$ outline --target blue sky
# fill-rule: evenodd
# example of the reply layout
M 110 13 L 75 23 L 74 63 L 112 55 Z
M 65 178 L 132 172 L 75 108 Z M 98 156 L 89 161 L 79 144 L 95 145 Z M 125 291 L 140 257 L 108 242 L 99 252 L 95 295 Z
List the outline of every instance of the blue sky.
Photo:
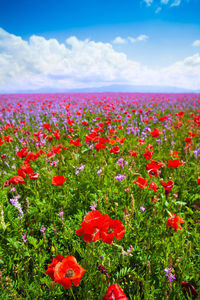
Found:
M 0 0 L 0 91 L 46 88 L 50 87 L 57 88 L 74 88 L 100 86 L 114 84 L 153 85 L 166 85 L 191 89 L 200 89 L 200 0 L 106 0 L 93 0 L 77 1 L 59 0 L 55 1 L 49 0 Z

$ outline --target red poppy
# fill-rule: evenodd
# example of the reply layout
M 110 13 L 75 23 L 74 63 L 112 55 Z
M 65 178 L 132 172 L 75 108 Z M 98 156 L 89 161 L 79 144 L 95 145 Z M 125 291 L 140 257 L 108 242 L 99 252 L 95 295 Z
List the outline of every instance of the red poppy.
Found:
M 52 179 L 52 184 L 55 185 L 61 185 L 68 179 L 66 178 L 65 178 L 61 175 L 57 175 L 59 176 L 54 176 Z
M 157 137 L 161 134 L 163 133 L 161 132 L 156 128 L 154 130 L 149 133 L 153 136 L 151 137 Z
M 106 147 L 106 145 L 101 143 L 96 143 L 98 144 L 95 144 L 96 151 L 99 152 L 100 149 L 102 149 Z
M 171 191 L 172 188 L 174 184 L 175 183 L 171 180 L 167 181 L 169 182 L 161 182 L 161 184 L 164 188 L 166 191 Z
M 142 177 L 137 177 L 137 181 L 134 181 L 135 184 L 139 184 L 137 185 L 141 188 L 143 188 L 147 186 L 147 179 L 146 179 Z
M 87 215 L 85 216 L 80 229 L 76 230 L 76 234 L 80 236 L 83 235 L 83 240 L 86 242 L 93 242 L 97 241 L 101 239 L 100 233 L 102 232 L 100 231 L 106 231 L 106 230 L 108 227 L 109 217 L 107 214 L 103 215 L 98 210 L 94 210 L 87 213 Z
M 177 214 L 173 213 L 173 215 L 168 217 L 167 223 L 166 226 L 170 226 L 173 227 L 175 232 L 178 230 L 176 229 L 180 229 L 180 230 L 182 229 L 181 224 L 184 223 L 184 220 L 181 218 L 175 215 Z
M 26 177 L 26 174 L 23 170 L 19 169 L 17 171 L 19 176 L 24 177 Z
M 25 182 L 23 178 L 24 177 L 18 176 L 14 176 L 9 180 L 10 184 L 15 184 L 13 185 L 20 184 L 24 184 Z
M 33 174 L 33 170 L 30 165 L 31 164 L 26 164 L 20 168 L 23 172 L 26 172 L 24 173 L 31 175 L 29 174 Z
M 9 134 L 8 136 L 4 136 L 4 140 L 9 143 L 13 141 L 13 136 L 12 138 Z
M 110 153 L 115 153 L 115 154 L 119 153 L 120 149 L 119 146 L 114 146 L 111 150 L 110 148 Z
M 200 185 L 200 177 L 198 177 L 197 180 L 197 184 Z
M 170 167 L 178 167 L 184 164 L 177 159 L 174 160 L 169 160 L 169 162 L 165 164 L 169 165 L 167 166 Z
M 51 131 L 51 125 L 49 124 L 43 124 L 42 126 L 48 130 L 49 131 Z
M 53 131 L 52 135 L 53 133 L 53 135 L 56 139 L 60 139 L 60 135 L 59 130 L 54 130 L 56 131 Z
M 138 143 L 139 145 L 143 145 L 145 143 L 145 139 L 138 139 Z
M 128 299 L 122 290 L 118 285 L 117 283 L 114 284 L 108 287 L 107 292 L 106 290 L 106 295 L 104 296 L 102 300 L 128 300 Z
M 110 218 L 108 224 L 107 230 L 102 232 L 101 233 L 102 241 L 105 243 L 110 244 L 114 242 L 114 236 L 117 240 L 121 240 L 123 237 L 125 233 L 125 229 L 123 224 L 119 220 L 113 219 Z
M 153 146 L 150 144 L 149 144 L 146 146 L 146 150 L 153 150 Z
M 164 164 L 160 162 L 153 160 L 152 159 L 151 163 L 147 164 L 145 168 L 147 169 L 145 170 L 158 169 L 160 168 L 163 167 Z
M 51 279 L 58 283 L 62 285 L 64 289 L 71 288 L 71 280 L 76 287 L 80 284 L 80 281 L 85 272 L 85 270 L 82 266 L 78 264 L 76 258 L 72 256 L 64 257 L 62 255 L 58 255 L 52 262 L 45 273 L 50 276 Z
M 27 156 L 28 152 L 27 150 L 26 152 L 27 147 L 25 147 L 23 148 L 15 154 L 20 158 L 23 158 Z
M 154 189 L 152 190 L 157 191 L 158 187 L 156 184 L 157 183 L 152 182 L 149 186 L 148 189 Z
M 129 150 L 130 155 L 134 157 L 137 157 L 137 151 Z
M 70 143 L 71 144 L 77 146 L 81 146 L 82 144 L 80 142 L 80 138 L 75 138 L 77 139 L 73 140 L 71 138 Z
M 187 137 L 186 136 L 185 141 L 187 144 L 191 144 L 192 140 L 190 137 Z
M 198 293 L 194 287 L 193 285 L 192 285 L 188 282 L 182 282 L 182 289 L 185 290 L 186 288 L 187 293 L 189 296 L 194 295 L 192 296 L 198 297 Z
M 149 151 L 148 151 L 142 155 L 146 158 L 144 159 L 151 160 L 151 158 L 153 154 L 153 152 Z
M 34 173 L 29 175 L 30 180 L 35 180 L 39 178 L 39 174 L 38 173 Z
M 160 171 L 156 169 L 151 169 L 148 171 L 148 175 L 151 177 L 157 177 L 161 171 Z
M 56 265 L 64 259 L 64 257 L 63 256 L 59 254 L 59 255 L 56 256 L 52 261 L 52 262 L 48 267 L 47 271 L 45 273 L 50 276 L 51 279 L 54 280 L 54 274 Z

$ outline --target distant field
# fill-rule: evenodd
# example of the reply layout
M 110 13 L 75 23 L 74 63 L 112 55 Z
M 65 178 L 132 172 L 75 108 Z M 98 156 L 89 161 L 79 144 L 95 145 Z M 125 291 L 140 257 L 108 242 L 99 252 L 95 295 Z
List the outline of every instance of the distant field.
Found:
M 1 174 L 0 211 L 0 299 L 77 299 L 84 300 L 139 299 L 192 299 L 199 296 L 200 287 L 200 96 L 196 94 L 155 94 L 111 93 L 66 94 L 20 94 L 0 95 L 0 158 Z

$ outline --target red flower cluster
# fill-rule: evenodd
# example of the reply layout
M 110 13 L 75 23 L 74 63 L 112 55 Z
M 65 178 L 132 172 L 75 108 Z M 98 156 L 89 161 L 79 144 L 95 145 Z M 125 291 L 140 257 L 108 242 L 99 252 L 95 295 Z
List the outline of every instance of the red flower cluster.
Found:
M 169 182 L 162 182 L 161 184 L 164 188 L 167 193 L 168 194 L 171 190 L 174 184 L 175 183 L 171 180 L 167 181 Z
M 118 283 L 117 285 L 116 283 L 108 287 L 106 294 L 103 298 L 102 300 L 128 300 L 128 299 L 122 290 L 118 285 Z
M 15 184 L 13 185 L 20 184 L 24 184 L 25 182 L 23 178 L 24 177 L 18 176 L 13 176 L 9 181 L 10 184 Z
M 55 185 L 61 185 L 68 179 L 66 178 L 65 178 L 61 175 L 57 175 L 59 176 L 54 176 L 52 179 L 52 184 Z
M 135 184 L 139 184 L 137 185 L 141 188 L 143 188 L 147 186 L 147 179 L 146 179 L 142 177 L 137 177 L 137 181 L 134 181 Z
M 85 216 L 80 229 L 76 230 L 76 234 L 80 236 L 83 235 L 83 240 L 86 242 L 93 242 L 97 241 L 101 239 L 105 243 L 110 244 L 114 242 L 114 237 L 116 237 L 116 239 L 121 240 L 125 233 L 125 229 L 123 224 L 118 220 L 109 218 L 108 214 L 102 215 L 99 210 L 95 210 L 87 213 L 87 215 Z
M 169 160 L 168 164 L 167 162 L 168 167 L 178 167 L 184 164 L 177 159 L 174 160 Z
M 153 136 L 151 137 L 157 137 L 161 134 L 163 133 L 161 132 L 156 128 L 154 130 L 149 133 Z
M 76 258 L 72 256 L 64 257 L 61 255 L 57 255 L 53 260 L 51 264 L 49 265 L 47 270 L 45 273 L 50 276 L 51 279 L 56 282 L 62 285 L 64 289 L 71 288 L 71 280 L 76 287 L 80 284 L 80 281 L 85 272 L 84 268 L 78 264 Z
M 119 146 L 114 146 L 111 150 L 110 148 L 110 153 L 114 153 L 115 154 L 119 153 L 120 149 Z
M 189 296 L 194 295 L 192 296 L 198 297 L 199 294 L 198 293 L 193 285 L 188 282 L 182 282 L 182 289 L 185 290 L 186 290 L 186 291 Z
M 167 223 L 166 226 L 170 226 L 173 227 L 175 232 L 178 230 L 176 229 L 180 229 L 180 230 L 182 229 L 181 224 L 184 223 L 184 220 L 181 218 L 175 215 L 177 214 L 173 213 L 173 215 L 168 217 Z

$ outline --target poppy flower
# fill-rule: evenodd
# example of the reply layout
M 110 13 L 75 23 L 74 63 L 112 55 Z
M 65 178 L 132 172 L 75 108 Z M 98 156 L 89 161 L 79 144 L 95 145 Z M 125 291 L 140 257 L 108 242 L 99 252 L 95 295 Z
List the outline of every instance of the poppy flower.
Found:
M 157 137 L 163 133 L 161 132 L 156 128 L 154 130 L 149 133 L 153 136 L 151 137 Z
M 129 150 L 130 155 L 134 157 L 137 157 L 137 151 Z
M 101 232 L 101 237 L 103 242 L 109 244 L 113 243 L 114 241 L 114 236 L 117 240 L 121 240 L 123 237 L 125 233 L 125 229 L 123 224 L 119 220 L 113 219 L 110 218 L 108 223 L 108 227 L 106 231 Z
M 20 168 L 22 170 L 20 171 L 26 172 L 24 173 L 31 175 L 29 174 L 33 174 L 33 170 L 30 165 L 31 164 L 26 164 Z
M 76 258 L 72 256 L 64 257 L 62 255 L 58 255 L 52 262 L 45 273 L 50 276 L 51 279 L 58 283 L 62 285 L 64 289 L 71 288 L 71 282 L 76 286 L 80 285 L 80 281 L 86 270 L 80 265 L 77 262 Z
M 151 163 L 147 164 L 145 168 L 147 169 L 145 170 L 158 169 L 159 169 L 164 166 L 164 164 L 160 162 L 153 160 L 151 160 Z
M 170 167 L 178 167 L 184 164 L 182 163 L 177 159 L 174 160 L 169 160 L 169 162 L 165 164 L 169 165 L 167 166 Z
M 95 144 L 96 151 L 99 152 L 100 149 L 102 149 L 106 147 L 106 145 L 101 143 L 96 143 L 98 144 Z
M 145 159 L 150 160 L 151 160 L 151 158 L 153 154 L 153 152 L 149 151 L 148 151 L 143 154 L 143 155 Z
M 15 184 L 13 185 L 20 184 L 24 184 L 25 182 L 23 178 L 24 177 L 18 176 L 14 176 L 9 180 L 10 184 Z
M 142 177 L 137 177 L 137 180 L 133 182 L 136 184 L 139 184 L 137 185 L 141 188 L 143 188 L 147 186 L 147 179 L 146 179 Z
M 156 169 L 151 169 L 148 171 L 148 175 L 151 177 L 157 177 L 159 175 L 160 171 Z
M 17 171 L 19 176 L 24 177 L 26 177 L 26 174 L 23 170 L 19 169 Z
M 25 147 L 19 151 L 18 150 L 16 154 L 19 158 L 23 158 L 27 156 L 28 152 L 27 150 L 26 152 L 27 147 Z
M 100 236 L 101 231 L 106 231 L 106 230 L 108 227 L 109 217 L 107 214 L 103 215 L 98 210 L 95 210 L 88 212 L 86 216 L 85 216 L 80 229 L 76 230 L 76 234 L 80 236 L 83 235 L 83 240 L 86 242 L 93 242 L 97 241 L 101 239 L 101 234 Z
M 155 182 L 153 182 L 149 185 L 148 189 L 154 189 L 152 190 L 157 191 L 158 187 Z
M 112 299 L 119 300 L 128 300 L 128 299 L 122 290 L 117 283 L 114 284 L 108 287 L 107 292 L 106 290 L 106 295 L 104 296 L 102 300 L 114 300 Z
M 153 150 L 153 146 L 150 144 L 149 144 L 146 146 L 146 150 Z
M 193 285 L 192 285 L 188 282 L 182 282 L 182 289 L 187 291 L 187 293 L 189 296 L 194 295 L 192 296 L 198 297 L 198 293 L 194 287 Z
M 167 228 L 169 226 L 173 227 L 175 232 L 178 230 L 176 229 L 180 229 L 180 230 L 182 229 L 181 224 L 184 223 L 184 220 L 181 218 L 175 215 L 177 214 L 173 213 L 173 215 L 168 217 L 168 219 L 166 224 Z
M 39 174 L 38 173 L 34 173 L 29 175 L 30 180 L 35 180 L 39 178 Z
M 171 191 L 172 188 L 174 184 L 175 183 L 171 180 L 167 181 L 169 182 L 162 182 L 161 184 L 164 188 L 166 191 Z
M 52 179 L 52 184 L 55 185 L 61 185 L 68 179 L 66 178 L 65 178 L 61 175 L 57 175 L 59 176 L 54 176 Z
M 13 141 L 13 136 L 12 138 L 9 134 L 8 136 L 4 136 L 4 140 L 9 143 Z
M 200 185 L 200 177 L 198 177 L 197 180 L 197 184 Z
M 110 153 L 115 153 L 115 154 L 119 153 L 120 149 L 119 146 L 114 146 L 111 150 L 110 148 Z
M 63 256 L 59 254 L 60 255 L 58 255 L 54 258 L 52 262 L 48 267 L 47 271 L 45 272 L 53 281 L 54 279 L 54 274 L 56 265 L 64 259 L 64 256 Z
M 48 130 L 49 131 L 51 131 L 51 125 L 49 124 L 43 124 L 42 126 Z

